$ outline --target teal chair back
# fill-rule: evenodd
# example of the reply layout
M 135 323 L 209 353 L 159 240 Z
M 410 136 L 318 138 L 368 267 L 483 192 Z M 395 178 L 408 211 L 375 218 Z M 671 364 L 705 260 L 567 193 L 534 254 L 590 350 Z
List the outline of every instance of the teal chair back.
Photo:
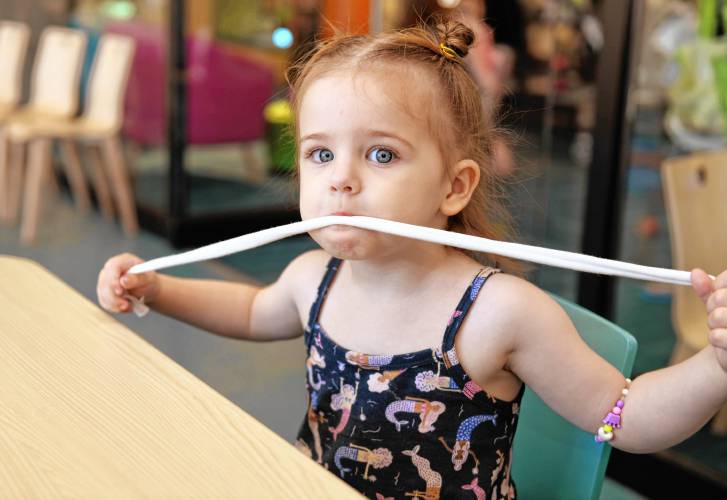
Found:
M 513 446 L 513 463 L 512 476 L 517 488 L 518 498 L 522 499 L 595 500 L 599 498 L 611 449 L 610 445 L 596 443 L 591 433 L 584 432 L 561 417 L 543 403 L 541 399 L 527 387 L 522 402 L 519 422 Z M 579 306 L 557 296 L 552 296 L 568 314 L 585 342 L 596 352 L 628 377 L 633 366 L 637 348 L 637 343 L 633 336 L 618 326 Z

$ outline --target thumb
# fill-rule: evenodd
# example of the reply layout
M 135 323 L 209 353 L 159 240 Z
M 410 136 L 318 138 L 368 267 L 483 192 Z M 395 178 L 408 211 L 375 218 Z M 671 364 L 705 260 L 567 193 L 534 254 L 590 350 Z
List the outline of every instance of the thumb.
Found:
M 692 269 L 691 276 L 692 287 L 701 300 L 706 304 L 709 297 L 714 290 L 714 286 L 712 280 L 706 272 L 700 269 Z
M 143 286 L 147 284 L 151 281 L 152 275 L 151 271 L 146 273 L 134 274 L 126 273 L 121 277 L 120 282 L 123 287 L 128 290 L 137 288 Z

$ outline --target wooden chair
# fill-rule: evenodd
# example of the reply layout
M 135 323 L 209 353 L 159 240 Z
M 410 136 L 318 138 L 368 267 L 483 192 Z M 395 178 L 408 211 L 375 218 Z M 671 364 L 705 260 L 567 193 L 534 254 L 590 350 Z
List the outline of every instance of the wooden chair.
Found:
M 593 435 L 576 427 L 550 409 L 534 392 L 527 388 L 523 398 L 518 426 L 513 445 L 513 477 L 517 487 L 518 498 L 529 499 L 551 498 L 562 500 L 599 500 L 611 449 L 610 445 L 594 443 Z M 637 342 L 633 336 L 618 326 L 591 312 L 562 298 L 554 296 L 570 317 L 582 338 L 592 349 L 627 376 L 631 373 L 637 349 Z
M 51 26 L 44 29 L 40 37 L 32 71 L 30 98 L 28 104 L 5 117 L 4 126 L 0 135 L 0 196 L 0 218 L 12 223 L 16 218 L 23 172 L 24 141 L 12 141 L 9 134 L 9 127 L 11 123 L 33 124 L 56 118 L 68 118 L 77 112 L 78 104 L 78 86 L 86 45 L 86 35 L 82 32 L 60 27 Z
M 698 266 L 715 275 L 727 267 L 727 207 L 725 203 L 727 196 L 727 151 L 720 152 L 698 153 L 670 159 L 662 164 L 661 173 L 670 235 L 673 265 L 677 268 L 688 270 Z M 675 365 L 708 345 L 708 333 L 707 315 L 704 305 L 692 290 L 687 287 L 675 287 L 672 305 L 672 322 L 677 338 L 670 362 Z M 713 418 L 710 431 L 718 435 L 727 435 L 727 405 Z
M 12 123 L 7 130 L 11 141 L 18 139 L 31 142 L 28 166 L 28 176 L 25 186 L 21 239 L 28 244 L 35 239 L 41 209 L 42 191 L 45 177 L 50 170 L 50 147 L 53 140 L 58 139 L 65 157 L 64 162 L 77 204 L 88 205 L 83 172 L 76 148 L 76 142 L 81 142 L 88 146 L 93 170 L 92 180 L 102 214 L 112 218 L 114 210 L 113 196 L 119 211 L 122 226 L 127 234 L 135 234 L 138 229 L 135 203 L 121 144 L 120 133 L 123 117 L 123 105 L 126 86 L 134 54 L 135 46 L 132 38 L 115 34 L 104 34 L 100 39 L 91 71 L 85 107 L 82 116 L 76 119 L 55 119 L 30 123 Z
M 24 66 L 30 30 L 26 24 L 17 22 L 5 21 L 0 21 L 0 121 L 14 111 L 20 101 L 22 93 L 22 74 Z
M 0 124 L 12 113 L 16 110 L 22 96 L 22 75 L 25 62 L 30 31 L 28 25 L 18 22 L 0 21 Z M 0 172 L 0 213 L 2 212 L 7 194 L 6 181 L 6 176 Z M 2 138 L 2 131 L 0 128 L 0 163 L 7 165 L 8 152 L 7 141 Z

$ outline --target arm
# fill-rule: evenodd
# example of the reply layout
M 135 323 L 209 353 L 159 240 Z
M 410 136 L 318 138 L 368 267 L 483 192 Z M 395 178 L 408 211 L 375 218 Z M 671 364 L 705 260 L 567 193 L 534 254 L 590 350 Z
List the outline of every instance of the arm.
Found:
M 591 350 L 581 339 L 567 315 L 548 295 L 523 281 L 512 278 L 504 286 L 511 288 L 503 293 L 518 300 L 509 300 L 504 312 L 513 319 L 514 347 L 508 362 L 509 368 L 528 385 L 555 411 L 580 428 L 595 434 L 603 419 L 613 406 L 625 385 L 624 377 L 613 367 Z M 645 374 L 633 381 L 622 415 L 623 427 L 617 431 L 611 444 L 626 451 L 644 453 L 663 449 L 682 441 L 702 427 L 727 399 L 727 373 L 718 360 L 719 347 L 710 345 L 698 354 L 680 364 Z M 709 315 L 713 334 L 717 325 L 727 326 L 724 311 Z M 715 294 L 713 312 L 727 305 L 726 291 Z M 528 304 L 527 316 L 522 314 L 522 303 Z M 727 285 L 727 275 L 723 274 L 723 285 Z
M 292 338 L 302 333 L 295 303 L 289 288 L 290 284 L 285 272 L 276 282 L 266 287 L 261 287 L 249 284 L 210 280 L 183 279 L 166 275 L 159 275 L 159 292 L 148 305 L 156 311 L 215 334 L 241 339 L 265 341 Z
M 320 252 L 307 252 L 291 262 L 276 282 L 266 287 L 212 280 L 185 279 L 154 273 L 147 273 L 136 275 L 126 274 L 127 269 L 142 260 L 127 254 L 110 259 L 100 274 L 98 290 L 99 300 L 103 307 L 112 312 L 128 311 L 130 306 L 122 293 L 130 293 L 138 297 L 145 296 L 149 306 L 159 312 L 219 335 L 250 340 L 265 341 L 292 338 L 302 333 L 300 311 L 309 306 L 310 294 L 300 290 L 303 284 L 307 290 L 322 271 Z

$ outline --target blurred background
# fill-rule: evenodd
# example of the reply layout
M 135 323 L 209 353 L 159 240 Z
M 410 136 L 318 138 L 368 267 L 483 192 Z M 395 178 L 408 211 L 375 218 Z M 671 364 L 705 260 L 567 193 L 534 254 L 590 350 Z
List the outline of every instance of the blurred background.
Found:
M 0 252 L 36 259 L 93 301 L 96 275 L 106 258 L 126 250 L 150 258 L 299 219 L 285 68 L 335 30 L 361 34 L 409 26 L 437 11 L 459 15 L 477 32 L 478 40 L 466 64 L 483 91 L 483 103 L 511 135 L 496 148 L 495 166 L 506 186 L 507 202 L 515 216 L 518 241 L 653 266 L 688 269 L 697 265 L 715 273 L 727 267 L 727 135 L 727 44 L 724 40 L 727 3 L 719 0 L 389 0 L 0 0 Z M 154 314 L 147 319 L 120 318 L 136 332 L 286 438 L 293 439 L 304 411 L 302 348 L 297 341 L 268 346 L 246 345 L 209 335 Z M 686 289 L 538 267 L 528 277 L 542 288 L 577 302 L 623 326 L 639 340 L 635 373 L 663 367 L 706 345 L 705 317 Z M 693 438 L 667 452 L 642 456 L 613 453 L 608 475 L 636 498 L 661 498 L 679 491 L 701 498 L 727 497 L 727 419 L 719 417 Z M 296 237 L 248 252 L 170 271 L 182 275 L 270 283 L 297 254 L 316 247 L 308 237 Z

